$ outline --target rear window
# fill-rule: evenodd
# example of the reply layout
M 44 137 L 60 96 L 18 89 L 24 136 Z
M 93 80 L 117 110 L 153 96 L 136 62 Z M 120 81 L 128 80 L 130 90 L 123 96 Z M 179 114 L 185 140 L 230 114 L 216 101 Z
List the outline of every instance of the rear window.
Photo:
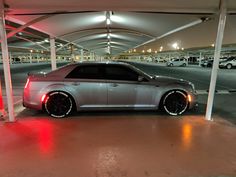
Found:
M 85 79 L 102 79 L 103 77 L 102 78 L 102 73 L 99 66 L 97 65 L 90 65 L 92 66 L 88 65 L 90 66 L 79 66 L 77 67 L 69 73 L 66 77 L 66 78 L 70 78 Z

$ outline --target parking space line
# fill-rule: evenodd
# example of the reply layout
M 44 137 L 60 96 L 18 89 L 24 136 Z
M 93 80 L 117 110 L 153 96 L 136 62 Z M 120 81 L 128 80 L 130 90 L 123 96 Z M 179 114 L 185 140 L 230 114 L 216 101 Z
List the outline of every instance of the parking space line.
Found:
M 216 90 L 215 93 L 218 94 L 227 94 L 234 93 L 232 91 L 228 90 Z M 197 94 L 199 95 L 203 95 L 208 94 L 209 90 L 197 90 Z M 236 93 L 236 90 L 235 91 Z

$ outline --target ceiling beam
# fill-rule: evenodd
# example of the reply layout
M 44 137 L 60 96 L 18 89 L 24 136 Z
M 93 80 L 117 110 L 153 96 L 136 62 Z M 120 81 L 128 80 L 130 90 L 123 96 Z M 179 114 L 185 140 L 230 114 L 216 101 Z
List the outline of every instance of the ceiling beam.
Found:
M 116 31 L 121 33 L 122 32 L 130 33 L 139 35 L 143 35 L 151 38 L 156 37 L 150 34 L 146 33 L 145 33 L 135 30 L 128 29 L 124 28 L 109 28 L 110 32 L 115 33 Z M 96 34 L 96 31 L 102 30 L 106 31 L 103 33 L 107 32 L 107 29 L 105 28 L 89 28 L 91 29 L 86 29 L 78 30 L 71 32 L 60 35 L 59 37 L 63 37 L 71 35 L 78 33 L 89 32 L 94 32 L 94 30 Z
M 19 27 L 12 31 L 7 34 L 7 38 L 9 38 L 13 36 L 17 33 L 22 31 L 26 28 L 34 24 L 50 17 L 54 15 L 44 15 L 46 16 L 42 16 L 32 20 L 29 22 Z

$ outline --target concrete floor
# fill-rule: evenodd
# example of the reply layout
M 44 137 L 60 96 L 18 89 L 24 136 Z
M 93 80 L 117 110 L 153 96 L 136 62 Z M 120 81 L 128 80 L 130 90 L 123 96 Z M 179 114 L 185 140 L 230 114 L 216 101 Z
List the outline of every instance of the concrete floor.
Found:
M 19 114 L 17 123 L 6 123 L 0 122 L 0 177 L 201 177 L 236 176 L 236 126 L 225 121 L 219 118 L 214 122 L 208 122 L 204 121 L 202 116 L 185 116 L 181 119 L 179 118 L 167 117 L 148 112 L 115 113 L 117 112 L 83 113 L 75 115 L 67 119 L 58 120 L 52 119 L 43 114 L 36 112 L 31 112 L 27 114 Z

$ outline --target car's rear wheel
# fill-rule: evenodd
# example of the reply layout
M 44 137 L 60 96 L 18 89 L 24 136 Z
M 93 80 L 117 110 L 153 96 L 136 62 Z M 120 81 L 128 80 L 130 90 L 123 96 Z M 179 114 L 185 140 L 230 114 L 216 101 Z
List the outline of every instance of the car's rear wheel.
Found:
M 163 98 L 162 106 L 163 106 L 164 111 L 170 115 L 172 115 L 174 116 L 183 114 L 187 109 L 188 107 L 188 102 L 187 95 L 183 92 L 178 90 L 174 90 L 167 93 Z
M 231 69 L 232 68 L 232 64 L 227 64 L 226 67 L 227 69 Z
M 186 63 L 183 63 L 183 66 L 186 67 Z
M 48 94 L 44 104 L 45 108 L 45 109 L 49 115 L 55 118 L 63 118 L 70 114 L 72 112 L 73 106 L 73 101 L 71 97 L 66 93 L 58 91 L 59 92 L 52 92 Z

